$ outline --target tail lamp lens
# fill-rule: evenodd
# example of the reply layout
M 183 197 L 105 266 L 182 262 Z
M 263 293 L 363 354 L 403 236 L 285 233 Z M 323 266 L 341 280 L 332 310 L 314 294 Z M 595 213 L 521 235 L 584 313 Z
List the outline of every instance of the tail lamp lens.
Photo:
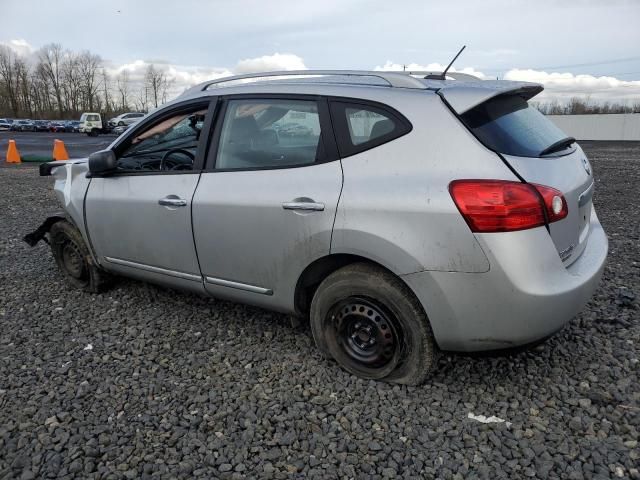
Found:
M 561 192 L 553 188 L 540 185 L 500 180 L 457 180 L 450 183 L 449 189 L 453 199 L 472 231 L 477 232 L 503 232 L 527 229 L 545 225 L 545 221 L 553 222 L 566 217 L 568 210 L 566 202 Z

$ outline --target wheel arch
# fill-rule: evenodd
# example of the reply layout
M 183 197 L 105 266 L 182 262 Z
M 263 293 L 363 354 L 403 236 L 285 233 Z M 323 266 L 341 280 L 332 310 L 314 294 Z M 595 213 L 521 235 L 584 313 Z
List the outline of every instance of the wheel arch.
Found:
M 345 253 L 337 253 L 324 256 L 315 260 L 304 269 L 300 275 L 296 284 L 294 296 L 294 302 L 295 310 L 298 315 L 307 315 L 315 292 L 321 282 L 332 273 L 341 268 L 354 263 L 367 263 L 390 273 L 402 281 L 418 300 L 418 297 L 410 286 L 402 277 L 399 273 L 392 270 L 379 262 L 367 257 L 355 254 Z M 422 305 L 423 311 L 427 314 L 426 309 Z

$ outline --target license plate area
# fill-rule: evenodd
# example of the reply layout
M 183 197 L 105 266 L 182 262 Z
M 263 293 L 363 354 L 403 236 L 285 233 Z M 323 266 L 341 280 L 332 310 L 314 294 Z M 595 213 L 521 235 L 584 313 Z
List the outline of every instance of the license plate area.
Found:
M 588 234 L 588 228 L 590 220 L 594 187 L 594 183 L 593 183 L 578 197 L 579 217 L 578 228 L 579 244 L 585 240 Z

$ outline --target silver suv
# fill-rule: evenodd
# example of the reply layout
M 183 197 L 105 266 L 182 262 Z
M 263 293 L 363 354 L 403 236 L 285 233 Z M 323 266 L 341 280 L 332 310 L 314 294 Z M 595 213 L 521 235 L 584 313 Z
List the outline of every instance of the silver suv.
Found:
M 324 355 L 358 376 L 407 384 L 422 383 L 434 367 L 437 352 L 493 350 L 536 343 L 557 331 L 583 307 L 597 287 L 607 255 L 607 239 L 592 206 L 594 183 L 591 167 L 581 148 L 526 102 L 543 89 L 536 84 L 398 72 L 304 71 L 234 77 L 200 84 L 146 117 L 104 150 L 85 159 L 44 164 L 40 174 L 55 176 L 55 191 L 66 212 L 50 218 L 25 239 L 33 245 L 48 232 L 55 260 L 71 285 L 95 293 L 115 274 L 308 317 L 315 342 Z

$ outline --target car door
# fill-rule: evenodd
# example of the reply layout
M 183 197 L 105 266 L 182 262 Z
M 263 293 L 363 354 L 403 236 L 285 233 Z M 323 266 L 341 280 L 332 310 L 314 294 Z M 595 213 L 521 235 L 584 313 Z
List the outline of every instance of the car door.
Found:
M 206 99 L 198 102 L 188 102 L 155 114 L 146 121 L 132 128 L 122 141 L 113 147 L 118 159 L 118 169 L 110 175 L 91 179 L 85 202 L 86 225 L 90 241 L 99 260 L 108 270 L 142 279 L 199 291 L 203 289 L 193 238 L 191 219 L 191 202 L 201 172 L 215 100 Z
M 217 123 L 206 169 L 202 174 L 193 202 L 194 237 L 206 290 L 216 296 L 286 311 L 293 311 L 295 285 L 302 271 L 313 261 L 330 253 L 332 227 L 342 185 L 342 172 L 331 128 L 326 100 L 315 96 L 233 96 L 225 99 Z

